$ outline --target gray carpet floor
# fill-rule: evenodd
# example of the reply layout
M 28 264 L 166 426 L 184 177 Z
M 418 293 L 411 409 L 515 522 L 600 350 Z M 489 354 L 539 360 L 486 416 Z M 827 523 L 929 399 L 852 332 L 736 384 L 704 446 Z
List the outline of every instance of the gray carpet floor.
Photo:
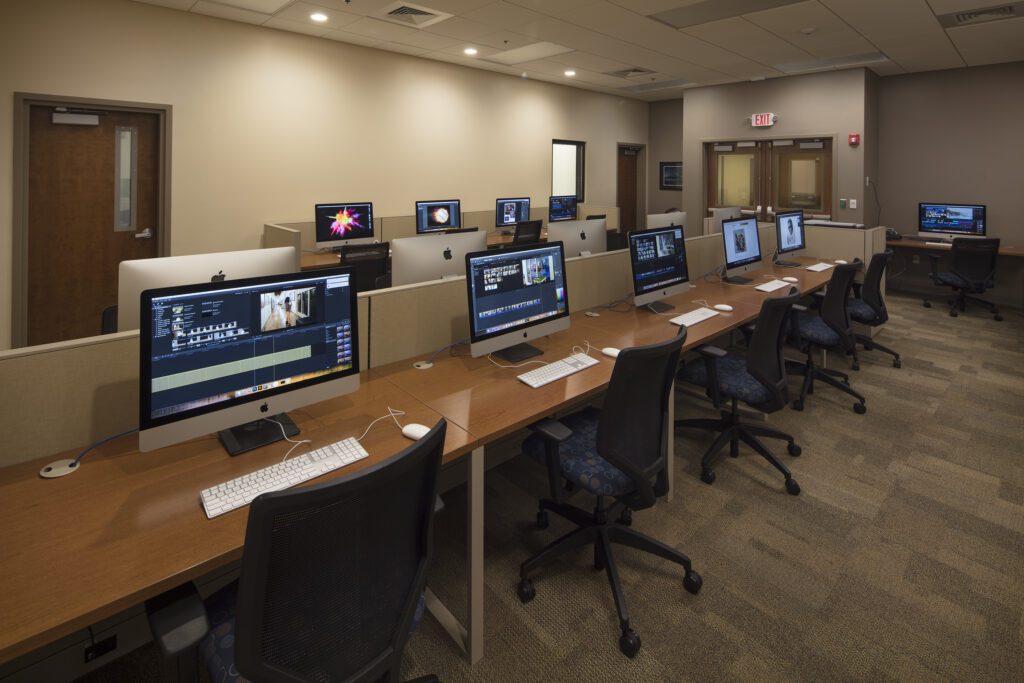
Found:
M 700 458 L 712 435 L 691 431 L 676 436 L 675 499 L 634 515 L 635 527 L 689 554 L 705 582 L 699 596 L 685 592 L 679 567 L 627 548 L 615 549 L 632 623 L 644 644 L 633 661 L 619 653 L 616 611 L 604 573 L 593 571 L 589 551 L 567 555 L 535 576 L 536 598 L 524 606 L 515 595 L 520 561 L 572 527 L 553 515 L 550 529 L 538 530 L 533 523 L 537 499 L 546 486 L 540 467 L 518 457 L 486 473 L 486 652 L 483 661 L 471 668 L 434 619 L 427 617 L 406 648 L 404 675 L 435 673 L 444 681 L 921 680 L 1023 681 L 1024 672 L 1024 315 L 1008 310 L 1001 324 L 977 309 L 952 319 L 940 308 L 924 309 L 916 298 L 894 295 L 889 298 L 891 320 L 879 340 L 903 353 L 903 369 L 893 369 L 889 356 L 867 351 L 851 381 L 867 398 L 867 415 L 854 414 L 850 398 L 821 384 L 800 413 L 788 408 L 769 416 L 768 424 L 793 434 L 803 448 L 803 456 L 791 459 L 781 444 L 768 443 L 789 464 L 803 491 L 797 498 L 785 494 L 780 474 L 744 446 L 738 459 L 722 458 L 712 487 L 698 480 Z M 428 583 L 457 615 L 465 612 L 465 490 L 460 488 L 444 496 L 448 507 L 437 519 L 436 557 Z M 144 678 L 156 665 L 151 647 L 95 673 L 92 680 Z M 713 415 L 705 403 L 680 395 L 676 417 Z M 830 366 L 847 370 L 849 361 L 830 357 Z

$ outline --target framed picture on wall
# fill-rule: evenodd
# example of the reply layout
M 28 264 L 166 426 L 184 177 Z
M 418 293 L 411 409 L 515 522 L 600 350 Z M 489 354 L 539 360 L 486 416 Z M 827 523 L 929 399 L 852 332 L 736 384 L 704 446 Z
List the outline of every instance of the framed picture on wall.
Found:
M 660 190 L 682 190 L 682 162 L 660 162 Z

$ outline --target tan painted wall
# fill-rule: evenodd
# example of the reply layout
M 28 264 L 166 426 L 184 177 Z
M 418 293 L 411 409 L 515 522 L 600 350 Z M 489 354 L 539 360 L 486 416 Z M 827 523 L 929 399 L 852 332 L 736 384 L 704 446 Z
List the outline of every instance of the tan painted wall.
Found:
M 648 213 L 662 213 L 671 208 L 681 209 L 683 201 L 682 191 L 660 191 L 660 162 L 677 162 L 682 160 L 683 120 L 683 99 L 651 102 L 649 119 L 648 170 Z M 683 186 L 692 179 L 700 183 L 700 169 L 689 169 L 684 166 L 683 173 Z
M 371 199 L 379 216 L 411 214 L 414 200 L 458 196 L 465 211 L 492 210 L 495 197 L 529 195 L 540 205 L 550 193 L 552 138 L 587 140 L 587 200 L 596 204 L 615 204 L 616 142 L 623 140 L 647 141 L 648 112 L 646 103 L 191 14 L 123 0 L 34 0 L 0 3 L 0 149 L 0 349 L 9 347 L 12 231 L 12 95 L 15 91 L 169 104 L 173 106 L 171 251 L 173 255 L 259 247 L 264 222 L 307 215 L 317 201 Z

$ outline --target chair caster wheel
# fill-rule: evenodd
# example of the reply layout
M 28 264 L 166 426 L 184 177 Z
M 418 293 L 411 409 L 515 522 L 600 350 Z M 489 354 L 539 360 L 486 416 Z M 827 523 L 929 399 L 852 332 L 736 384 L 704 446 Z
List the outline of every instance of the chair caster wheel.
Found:
M 525 604 L 533 600 L 535 596 L 535 589 L 531 580 L 527 579 L 522 579 L 518 585 L 517 590 L 517 594 L 521 602 Z
M 789 494 L 794 496 L 799 495 L 800 491 L 800 487 L 795 479 L 790 478 L 786 480 L 785 485 L 786 490 Z
M 702 578 L 695 570 L 691 569 L 686 572 L 684 579 L 684 588 L 690 593 L 695 595 L 699 593 L 702 587 Z
M 631 526 L 632 522 L 632 517 L 631 510 L 627 508 L 628 509 L 624 509 L 617 520 L 617 524 L 618 523 L 624 526 Z
M 955 311 L 950 311 L 949 313 L 950 317 L 958 317 L 958 313 Z
M 794 410 L 801 411 L 804 409 L 804 402 L 801 400 L 795 400 L 792 406 Z
M 894 359 L 892 364 L 894 368 L 901 368 L 901 361 L 899 358 L 895 358 L 897 359 Z
M 542 511 L 538 511 L 536 518 L 536 525 L 538 529 L 547 529 L 549 525 L 549 520 L 547 512 L 544 510 L 540 510 Z
M 632 629 L 628 629 L 622 632 L 619 642 L 619 647 L 621 652 L 631 659 L 635 657 L 641 646 L 641 642 L 639 637 Z
M 708 469 L 704 469 L 701 473 L 701 480 L 705 483 L 711 485 L 715 480 L 716 476 L 714 471 Z
M 927 301 L 925 301 L 924 300 L 923 305 L 926 308 L 930 308 L 932 307 L 931 302 Z
M 790 443 L 787 448 L 789 455 L 796 457 L 802 455 L 802 449 L 798 444 L 794 443 Z
M 862 415 L 866 413 L 866 405 L 862 403 L 856 403 L 852 406 L 855 413 Z
M 994 315 L 994 320 L 999 322 L 1003 321 L 1003 317 L 999 314 L 995 314 L 997 315 Z

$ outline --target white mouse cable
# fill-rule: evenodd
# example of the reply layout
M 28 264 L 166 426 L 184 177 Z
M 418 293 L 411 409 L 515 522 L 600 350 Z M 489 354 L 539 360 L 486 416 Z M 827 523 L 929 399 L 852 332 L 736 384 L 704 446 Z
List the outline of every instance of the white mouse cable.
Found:
M 393 419 L 400 430 L 404 428 L 402 424 L 398 421 L 397 417 L 406 415 L 405 411 L 397 410 L 387 406 L 388 414 L 374 419 L 367 427 L 363 434 L 356 438 L 356 442 L 360 442 L 365 437 L 373 426 L 382 420 L 388 419 L 389 417 Z
M 281 462 L 286 461 L 294 450 L 300 445 L 305 444 L 311 444 L 312 440 L 307 439 L 301 440 L 293 440 L 287 436 L 284 425 L 278 421 L 272 418 L 264 417 L 263 420 L 274 423 L 280 428 L 283 439 L 290 443 L 294 444 L 287 452 Z

